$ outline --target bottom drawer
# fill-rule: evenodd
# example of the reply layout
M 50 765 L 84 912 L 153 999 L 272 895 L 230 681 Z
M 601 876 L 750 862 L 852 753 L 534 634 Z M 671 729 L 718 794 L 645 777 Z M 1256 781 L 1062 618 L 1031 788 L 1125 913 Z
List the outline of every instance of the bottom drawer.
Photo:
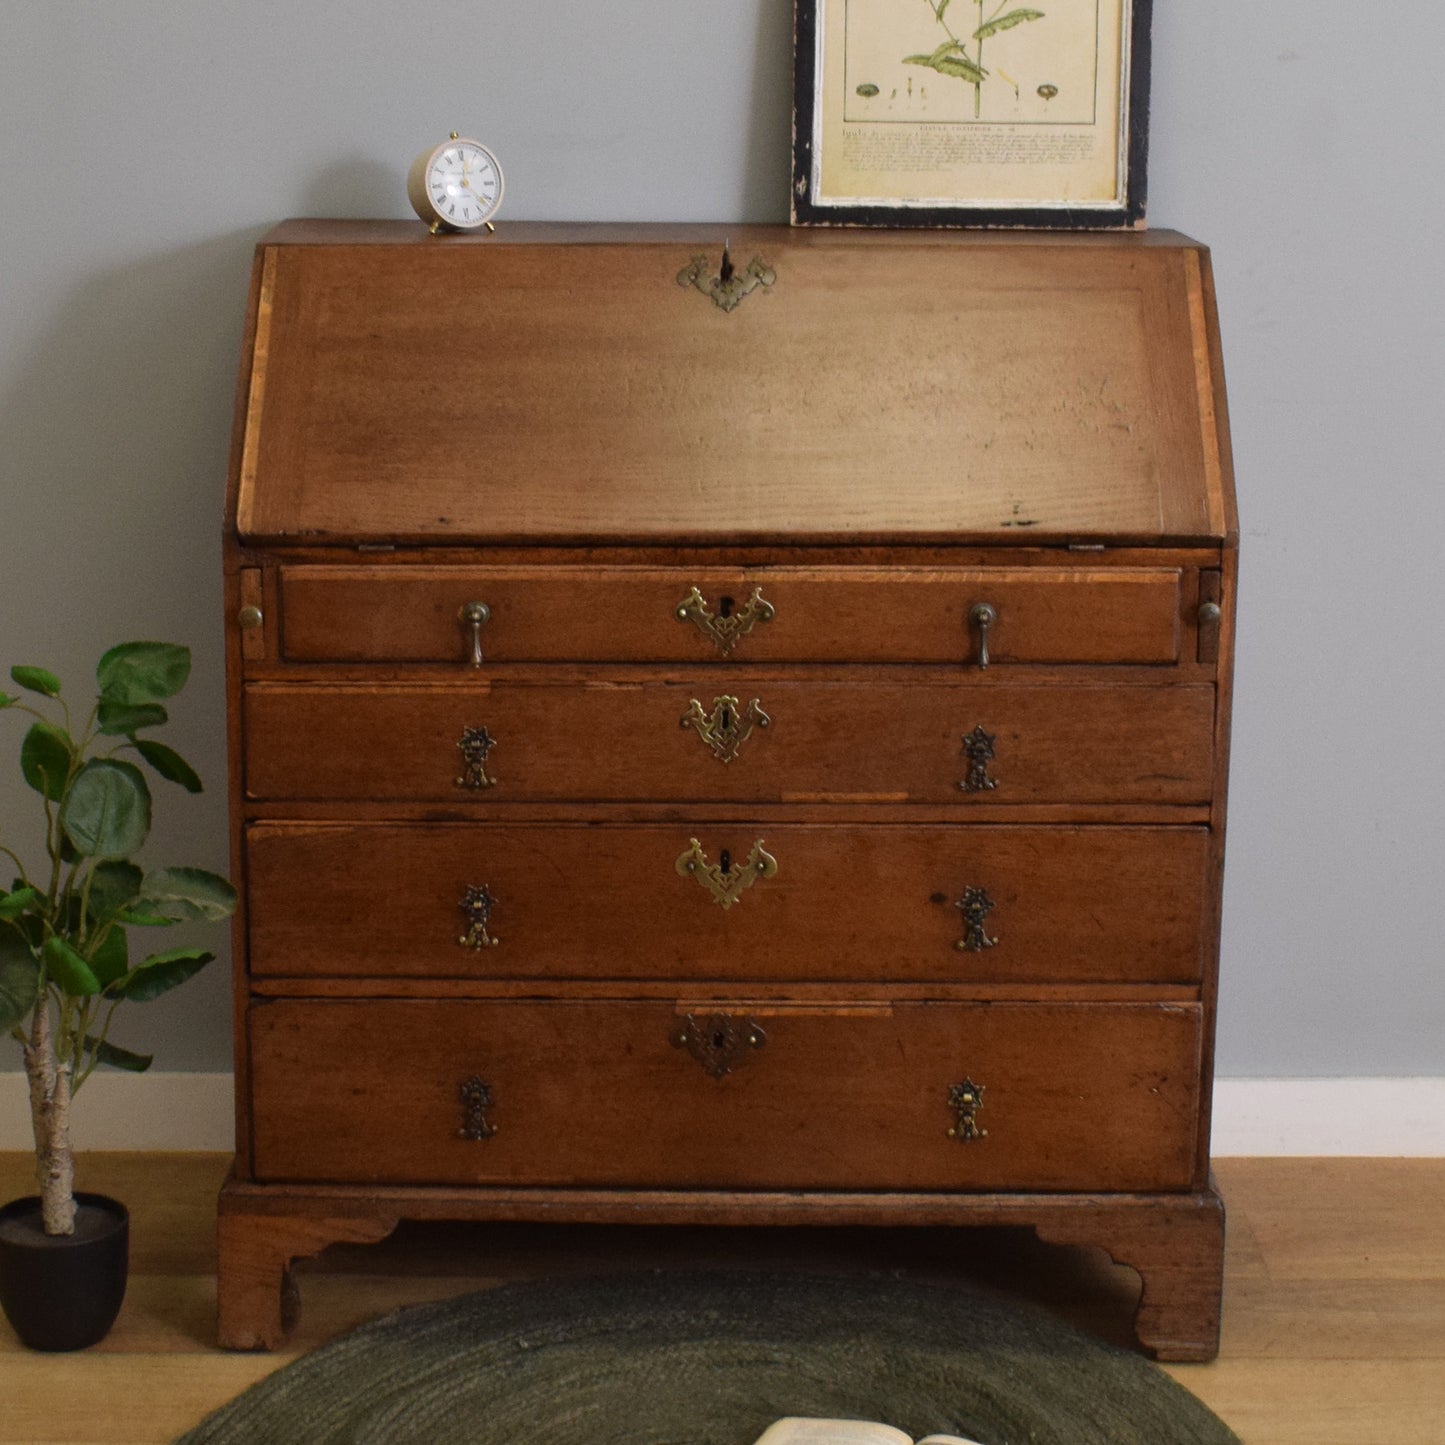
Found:
M 253 1161 L 261 1181 L 703 1188 L 826 1188 L 984 1191 L 1185 1189 L 1194 1181 L 1202 1018 L 1198 1005 L 931 1003 L 794 1006 L 633 1001 L 273 1000 L 254 1003 L 250 1014 Z M 981 1086 L 976 1107 L 968 1108 L 967 1087 Z

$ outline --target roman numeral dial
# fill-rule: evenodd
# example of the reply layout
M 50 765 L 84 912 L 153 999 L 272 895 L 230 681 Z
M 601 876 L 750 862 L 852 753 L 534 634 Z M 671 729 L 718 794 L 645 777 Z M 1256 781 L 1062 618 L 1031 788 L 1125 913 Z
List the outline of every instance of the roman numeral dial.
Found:
M 453 134 L 449 140 L 421 154 L 413 164 L 408 176 L 408 195 L 416 214 L 434 230 L 472 230 L 486 226 L 501 205 L 504 187 L 503 173 L 494 154 L 479 142 Z

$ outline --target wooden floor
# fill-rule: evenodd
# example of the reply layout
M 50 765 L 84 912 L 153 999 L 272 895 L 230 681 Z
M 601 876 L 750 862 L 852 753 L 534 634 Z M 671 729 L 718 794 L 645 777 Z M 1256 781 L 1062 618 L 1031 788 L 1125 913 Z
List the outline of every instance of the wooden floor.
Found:
M 529 1275 L 689 1260 L 893 1268 L 923 1277 L 967 1276 L 1007 1287 L 1114 1341 L 1125 1340 L 1138 1281 L 1093 1252 L 1040 1246 L 1027 1231 L 780 1231 L 602 1228 L 405 1226 L 382 1247 L 338 1247 L 299 1271 L 303 1314 L 290 1351 L 271 1355 L 222 1354 L 213 1347 L 214 1198 L 229 1161 L 217 1155 L 114 1154 L 85 1158 L 80 1185 L 122 1197 L 132 1210 L 132 1279 L 123 1314 L 105 1343 L 81 1355 L 45 1356 L 24 1352 L 0 1322 L 0 1444 L 168 1442 L 210 1410 L 304 1350 L 387 1309 Z M 1229 1215 L 1223 1349 L 1215 1364 L 1168 1368 L 1252 1445 L 1441 1445 L 1445 1440 L 1445 1160 L 1241 1160 L 1216 1164 Z M 28 1156 L 0 1154 L 0 1199 L 30 1191 Z

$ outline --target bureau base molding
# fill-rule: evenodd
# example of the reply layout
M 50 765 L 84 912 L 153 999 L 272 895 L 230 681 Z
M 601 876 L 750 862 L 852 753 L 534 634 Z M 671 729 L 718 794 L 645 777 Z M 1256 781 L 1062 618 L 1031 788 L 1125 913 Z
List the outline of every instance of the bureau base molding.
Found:
M 1140 1275 L 1142 1288 L 1134 1325 L 1140 1344 L 1161 1361 L 1207 1361 L 1218 1353 L 1225 1222 L 1223 1204 L 1211 1175 L 1209 1187 L 1198 1193 L 1091 1195 L 729 1191 L 494 1189 L 254 1184 L 230 1178 L 219 1196 L 218 1338 L 223 1349 L 270 1350 L 283 1344 L 300 1308 L 291 1265 L 335 1243 L 375 1243 L 387 1237 L 401 1221 L 550 1222 L 579 1224 L 782 1225 L 934 1227 L 1025 1226 L 1050 1244 L 1098 1247 Z

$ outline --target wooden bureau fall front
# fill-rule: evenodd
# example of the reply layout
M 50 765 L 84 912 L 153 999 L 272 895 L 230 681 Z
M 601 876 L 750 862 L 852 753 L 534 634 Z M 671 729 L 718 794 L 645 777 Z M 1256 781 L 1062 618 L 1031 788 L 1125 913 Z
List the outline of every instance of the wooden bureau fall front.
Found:
M 226 545 L 235 925 L 237 1163 L 221 1198 L 220 1337 L 233 1348 L 279 1344 L 289 1264 L 336 1241 L 380 1240 L 401 1219 L 1032 1225 L 1046 1240 L 1100 1245 L 1143 1276 L 1139 1339 L 1165 1359 L 1207 1359 L 1217 1350 L 1223 1216 L 1208 1157 L 1237 534 L 1208 253 L 1172 233 L 1088 237 L 783 230 L 709 227 L 505 226 L 493 237 L 433 237 L 405 223 L 291 222 L 258 246 L 233 448 Z

